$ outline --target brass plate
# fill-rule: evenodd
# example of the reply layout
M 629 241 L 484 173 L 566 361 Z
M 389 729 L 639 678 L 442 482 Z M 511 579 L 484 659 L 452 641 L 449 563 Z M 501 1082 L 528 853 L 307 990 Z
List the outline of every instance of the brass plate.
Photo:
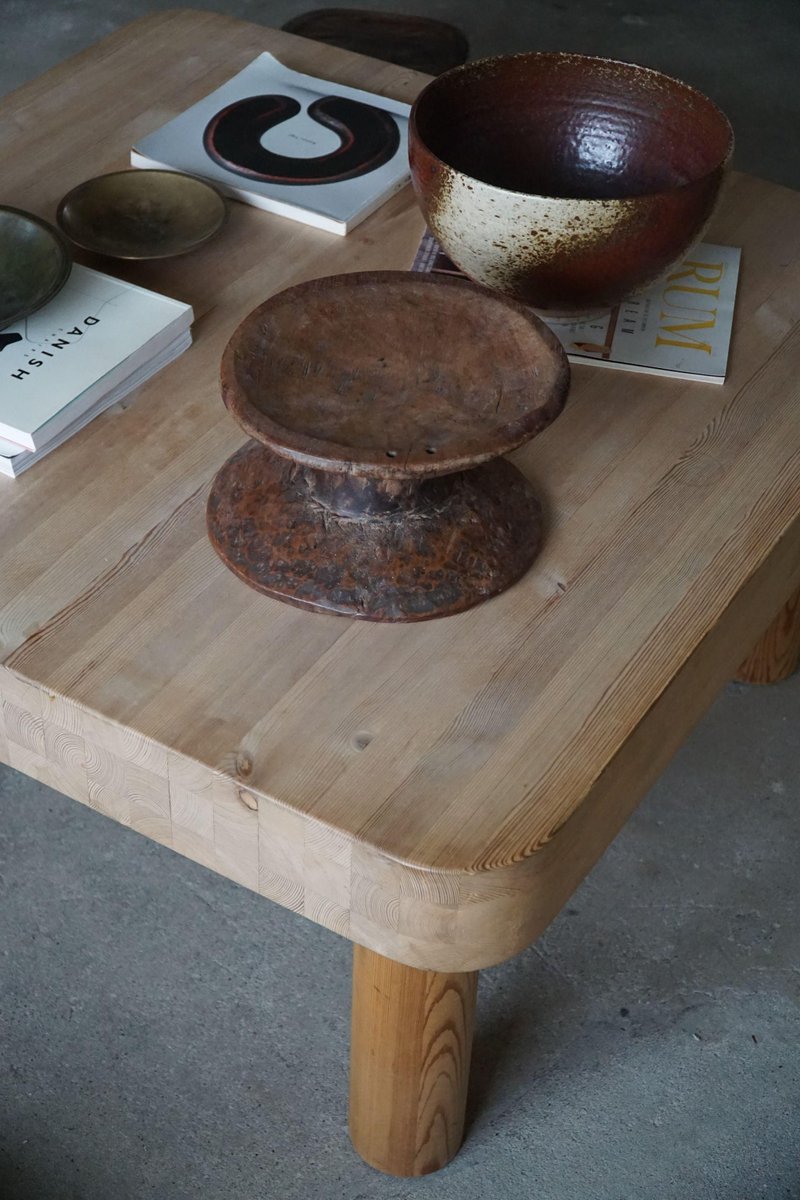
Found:
M 16 323 L 45 305 L 59 292 L 69 277 L 72 265 L 69 247 L 57 229 L 33 214 L 7 206 L 0 206 L 0 330 Z
M 62 199 L 57 214 L 59 225 L 72 241 L 86 250 L 121 259 L 156 259 L 182 254 L 198 247 L 215 235 L 226 221 L 227 203 L 213 186 L 193 176 L 171 171 L 131 169 L 96 177 L 77 186 Z

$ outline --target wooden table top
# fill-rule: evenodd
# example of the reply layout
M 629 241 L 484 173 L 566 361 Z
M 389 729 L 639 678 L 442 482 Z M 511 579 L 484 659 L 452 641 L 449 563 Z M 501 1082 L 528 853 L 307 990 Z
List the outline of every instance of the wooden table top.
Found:
M 409 266 L 424 226 L 408 187 L 344 239 L 234 203 L 225 235 L 188 257 L 111 269 L 195 306 L 194 347 L 127 401 L 15 481 L 0 479 L 1 756 L 13 766 L 348 937 L 409 964 L 458 971 L 502 960 L 537 936 L 608 843 L 676 747 L 800 580 L 800 194 L 753 178 L 734 174 L 707 240 L 744 247 L 728 381 L 721 387 L 577 366 L 563 416 L 512 459 L 539 488 L 547 509 L 546 545 L 532 570 L 507 593 L 465 614 L 419 625 L 373 625 L 299 611 L 251 591 L 222 566 L 205 536 L 205 502 L 213 474 L 244 438 L 220 401 L 218 371 L 224 345 L 245 314 L 274 291 L 316 275 Z M 3 104 L 4 202 L 53 218 L 59 197 L 86 177 L 125 165 L 131 143 L 216 87 L 266 48 L 293 67 L 411 101 L 425 77 L 271 30 L 209 13 L 180 11 L 147 17 L 11 95 Z

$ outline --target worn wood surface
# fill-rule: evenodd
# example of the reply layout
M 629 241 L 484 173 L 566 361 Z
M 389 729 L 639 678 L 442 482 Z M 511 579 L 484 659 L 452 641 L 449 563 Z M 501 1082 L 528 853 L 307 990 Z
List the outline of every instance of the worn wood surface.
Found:
M 354 624 L 289 608 L 242 585 L 218 560 L 206 537 L 204 515 L 211 480 L 243 436 L 220 401 L 218 371 L 222 349 L 244 315 L 273 291 L 317 274 L 409 266 L 423 226 L 407 188 L 344 240 L 235 204 L 225 234 L 186 259 L 126 267 L 126 276 L 193 303 L 198 316 L 193 350 L 18 481 L 0 481 L 2 696 L 0 750 L 8 762 L 121 822 L 390 958 L 442 972 L 463 972 L 502 960 L 532 941 L 567 899 L 690 729 L 800 583 L 800 195 L 736 174 L 708 236 L 745 249 L 729 376 L 723 388 L 578 367 L 563 416 L 513 458 L 546 501 L 547 538 L 536 567 L 504 595 L 459 616 L 418 625 Z M 148 17 L 7 99 L 3 108 L 4 199 L 52 219 L 59 196 L 82 178 L 121 165 L 131 142 L 216 86 L 266 48 L 291 66 L 410 99 L 422 79 L 392 67 L 203 12 Z
M 415 622 L 446 617 L 487 601 L 516 582 L 533 563 L 542 543 L 542 506 L 529 481 L 504 457 L 467 471 L 407 485 L 396 505 L 398 482 L 385 480 L 369 490 L 358 486 L 364 479 L 300 469 L 253 441 L 229 459 L 215 478 L 206 515 L 211 543 L 234 574 L 264 594 L 308 611 L 379 622 Z M 371 508 L 394 505 L 389 511 L 344 515 L 330 503 L 354 505 L 366 499 Z
M 352 1141 L 359 1154 L 375 1168 L 396 1176 L 419 1176 L 438 1170 L 453 1158 L 462 1143 L 478 979 L 478 972 L 447 974 L 415 969 L 383 957 L 360 946 L 354 946 L 349 1124 Z
M 253 311 L 237 329 L 224 354 L 221 370 L 223 399 L 232 415 L 252 437 L 301 465 L 385 479 L 441 475 L 469 468 L 514 450 L 547 427 L 561 411 L 568 387 L 569 366 L 560 342 L 531 310 L 463 279 L 405 271 L 351 272 L 314 280 L 280 292 Z
M 794 673 L 800 662 L 800 591 L 798 591 L 775 618 L 737 670 L 736 677 L 739 682 L 755 684 L 769 684 L 782 681 Z

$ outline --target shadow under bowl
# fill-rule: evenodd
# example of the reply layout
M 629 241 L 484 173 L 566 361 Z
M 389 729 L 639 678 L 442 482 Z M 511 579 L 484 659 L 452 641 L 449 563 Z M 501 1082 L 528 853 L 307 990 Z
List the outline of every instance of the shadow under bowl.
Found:
M 72 264 L 69 248 L 59 232 L 48 223 L 33 214 L 4 205 L 0 210 L 0 263 L 2 267 L 2 278 L 0 282 L 0 330 L 18 322 L 47 304 L 63 287 L 70 275 Z
M 215 188 L 201 179 L 173 171 L 131 169 L 96 177 L 80 184 L 61 200 L 57 216 L 60 227 L 74 243 L 89 251 L 120 259 L 141 260 L 171 257 L 191 251 L 206 242 L 220 230 L 227 217 L 227 203 Z
M 411 112 L 409 146 L 412 181 L 424 216 L 448 255 L 469 277 L 548 313 L 579 313 L 610 307 L 663 276 L 701 236 L 713 211 L 733 148 L 733 131 L 723 112 L 698 90 L 650 68 L 577 54 L 529 53 L 482 60 L 459 67 L 431 82 L 418 97 Z

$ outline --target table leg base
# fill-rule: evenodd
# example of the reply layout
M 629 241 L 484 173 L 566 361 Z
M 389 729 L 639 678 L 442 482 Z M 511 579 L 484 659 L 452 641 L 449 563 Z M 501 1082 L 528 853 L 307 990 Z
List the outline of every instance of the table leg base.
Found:
M 349 1129 L 355 1149 L 368 1164 L 394 1176 L 420 1176 L 442 1168 L 455 1156 L 462 1142 L 478 973 L 441 973 L 410 968 L 355 944 L 354 951 Z
M 784 607 L 756 644 L 739 668 L 735 677 L 738 682 L 754 684 L 769 684 L 779 682 L 789 677 L 797 668 L 800 661 L 800 591 L 798 591 Z

